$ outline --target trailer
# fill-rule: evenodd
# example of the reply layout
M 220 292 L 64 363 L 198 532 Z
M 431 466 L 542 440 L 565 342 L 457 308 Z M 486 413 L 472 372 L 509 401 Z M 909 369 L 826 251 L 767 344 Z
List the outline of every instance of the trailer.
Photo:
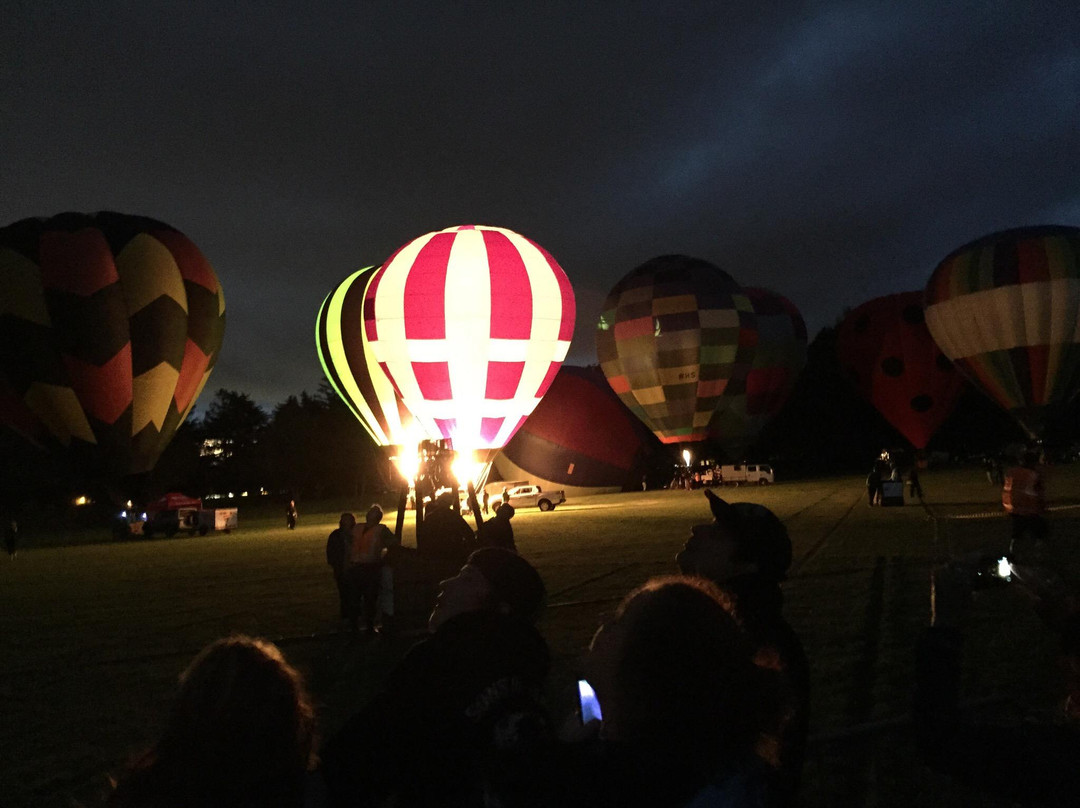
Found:
M 238 525 L 238 509 L 234 507 L 204 509 L 200 498 L 187 496 L 175 491 L 147 504 L 141 511 L 130 507 L 120 513 L 114 530 L 119 537 L 140 536 L 151 538 L 157 535 L 172 537 L 182 532 L 192 535 L 205 535 L 212 531 L 231 532 Z

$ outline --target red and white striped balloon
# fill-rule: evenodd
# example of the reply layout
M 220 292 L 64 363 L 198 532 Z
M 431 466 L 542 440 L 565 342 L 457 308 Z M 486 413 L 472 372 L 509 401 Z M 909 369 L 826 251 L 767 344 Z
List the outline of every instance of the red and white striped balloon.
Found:
M 575 299 L 567 275 L 547 251 L 527 238 L 504 228 L 468 225 L 430 233 L 406 243 L 385 263 L 369 284 L 363 312 L 369 348 L 412 414 L 430 434 L 451 438 L 457 450 L 496 449 L 506 444 L 540 401 L 565 358 L 574 329 Z

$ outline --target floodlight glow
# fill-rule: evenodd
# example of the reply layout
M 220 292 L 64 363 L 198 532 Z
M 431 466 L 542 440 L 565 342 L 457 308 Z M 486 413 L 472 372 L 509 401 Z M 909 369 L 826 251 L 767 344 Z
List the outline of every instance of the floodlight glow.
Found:
M 682 456 L 684 460 L 685 465 L 689 468 L 691 461 L 691 454 L 689 450 L 682 450 Z
M 1003 557 L 998 560 L 998 577 L 1005 578 L 1010 577 L 1013 571 L 1010 563 L 1006 557 Z

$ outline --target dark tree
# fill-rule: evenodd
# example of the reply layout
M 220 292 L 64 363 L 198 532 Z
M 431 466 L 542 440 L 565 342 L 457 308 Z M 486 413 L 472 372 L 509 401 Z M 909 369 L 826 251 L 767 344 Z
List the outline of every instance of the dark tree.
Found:
M 217 493 L 256 491 L 264 484 L 263 476 L 265 472 L 260 455 L 260 442 L 269 420 L 266 414 L 246 393 L 218 389 L 202 423 L 202 441 L 201 453 L 210 487 Z
M 327 383 L 323 382 L 314 396 L 302 391 L 299 397 L 293 395 L 276 407 L 270 424 L 265 433 L 264 456 L 268 478 L 274 490 L 304 498 L 343 497 L 358 497 L 367 489 L 377 487 L 377 468 L 381 455 L 361 425 Z
M 187 420 L 180 426 L 149 476 L 146 495 L 152 497 L 171 491 L 178 491 L 194 496 L 204 496 L 210 492 L 210 482 L 207 472 L 209 464 L 202 462 L 201 455 L 205 430 L 200 420 L 190 415 Z
M 824 328 L 808 346 L 807 363 L 794 390 L 782 410 L 763 430 L 756 444 L 756 455 L 770 458 L 787 475 L 798 475 L 865 472 L 873 459 L 884 448 L 903 448 L 908 443 L 871 405 L 859 396 L 842 370 L 836 355 L 836 328 Z

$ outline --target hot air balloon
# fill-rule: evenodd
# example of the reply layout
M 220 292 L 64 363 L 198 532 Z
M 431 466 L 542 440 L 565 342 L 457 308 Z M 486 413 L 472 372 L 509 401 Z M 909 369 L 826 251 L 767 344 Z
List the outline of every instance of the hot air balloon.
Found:
M 1080 228 L 1061 226 L 1042 226 L 1009 230 L 988 235 L 957 249 L 942 261 L 931 276 L 925 291 L 926 321 L 936 343 L 974 385 L 1013 415 L 1033 438 L 1042 438 L 1047 427 L 1080 391 Z
M 0 230 L 0 392 L 2 422 L 44 447 L 57 451 L 75 466 L 110 479 L 150 470 L 195 402 L 213 368 L 222 343 L 225 321 L 224 296 L 215 272 L 196 246 L 175 228 L 149 218 L 107 212 L 92 214 L 64 213 L 48 219 L 24 219 Z
M 569 496 L 621 491 L 639 483 L 655 444 L 653 436 L 613 393 L 598 368 L 585 368 L 563 365 L 547 393 L 523 426 L 495 458 L 495 467 L 504 480 L 526 479 L 545 488 L 565 490 Z
M 598 358 L 609 384 L 628 408 L 638 416 L 664 444 L 705 440 L 708 424 L 722 396 L 743 394 L 757 341 L 756 317 L 749 299 L 730 275 L 706 261 L 679 255 L 656 257 L 635 269 L 616 284 L 606 299 L 596 333 Z
M 800 312 L 788 299 L 772 291 L 746 286 L 743 291 L 750 301 L 755 314 L 758 338 L 750 369 L 747 374 L 744 392 L 722 396 L 709 427 L 710 437 L 736 455 L 750 445 L 767 422 L 778 413 L 789 396 L 806 361 L 807 330 Z
M 327 379 L 377 444 L 384 447 L 406 447 L 414 453 L 417 444 L 427 436 L 415 421 L 377 362 L 368 346 L 364 331 L 364 301 L 368 284 L 378 268 L 368 267 L 353 273 L 334 288 L 320 306 L 316 329 L 316 347 Z
M 924 449 L 931 437 L 949 415 L 963 391 L 963 379 L 933 341 L 926 326 L 920 292 L 907 292 L 873 299 L 852 310 L 841 323 L 837 335 L 837 351 L 840 364 L 859 392 L 917 449 Z
M 451 439 L 457 451 L 483 451 L 491 455 L 511 438 L 545 394 L 566 355 L 573 332 L 575 306 L 572 288 L 563 270 L 545 250 L 525 237 L 504 228 L 469 225 L 428 233 L 405 244 L 379 269 L 367 287 L 364 314 L 366 337 L 374 358 L 416 419 L 430 435 Z

